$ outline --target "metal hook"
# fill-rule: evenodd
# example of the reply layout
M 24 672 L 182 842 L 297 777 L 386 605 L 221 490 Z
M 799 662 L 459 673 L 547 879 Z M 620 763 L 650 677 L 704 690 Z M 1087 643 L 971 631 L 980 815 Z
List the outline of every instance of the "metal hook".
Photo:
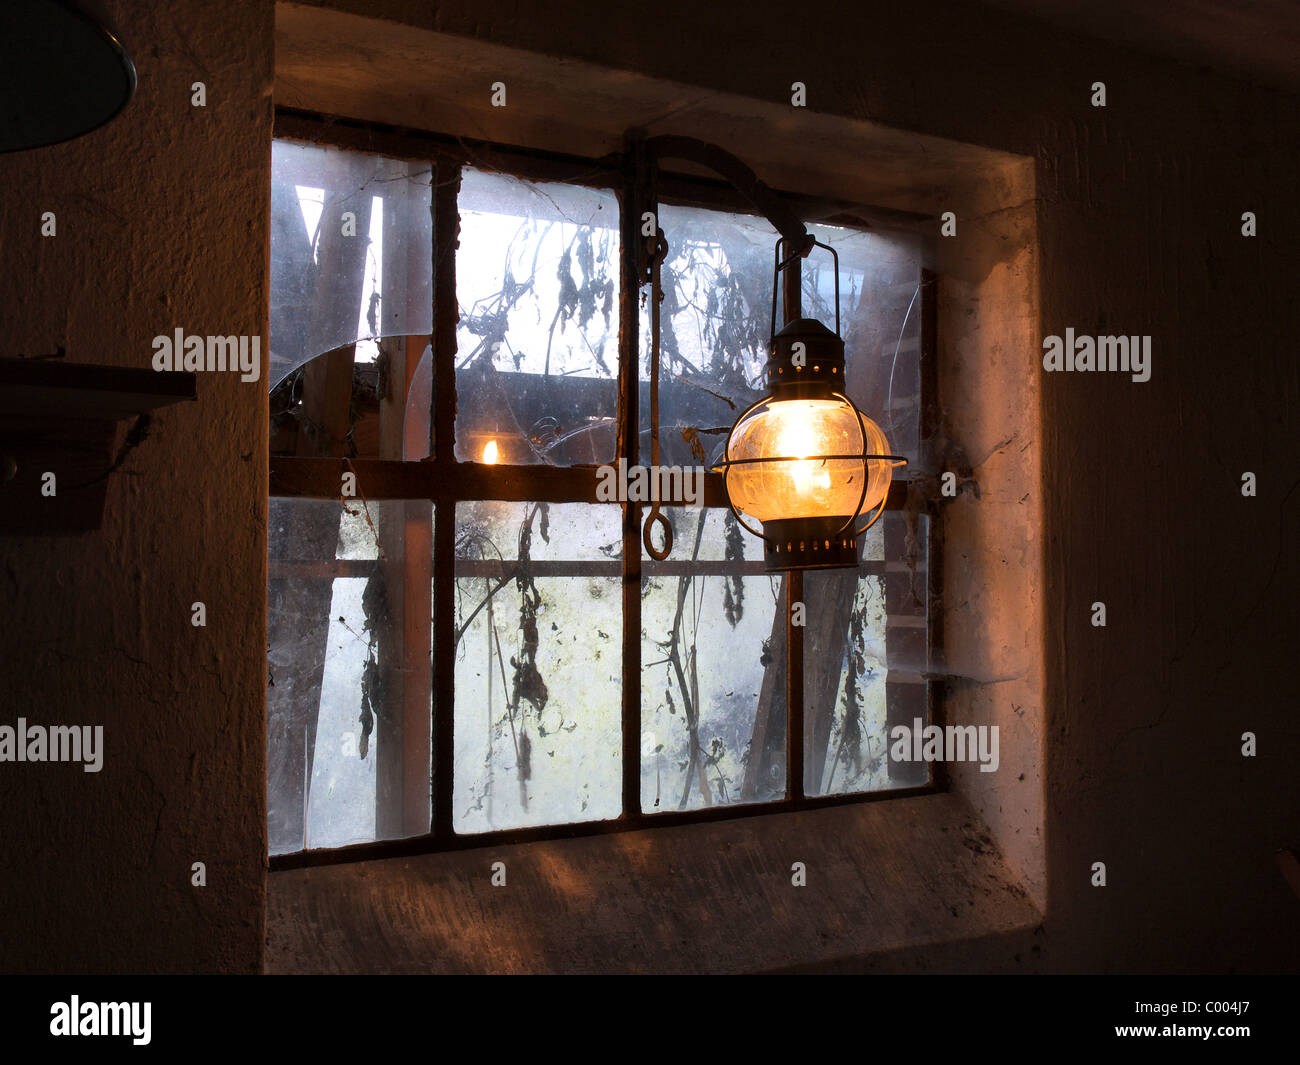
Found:
M 669 245 L 661 230 L 656 227 L 656 241 L 650 260 L 651 282 L 651 441 L 652 463 L 657 475 L 660 460 L 659 419 L 659 398 L 658 391 L 660 364 L 660 304 L 662 300 L 661 266 L 668 253 Z M 662 561 L 668 557 L 673 543 L 672 527 L 660 509 L 660 502 L 655 500 L 643 526 L 643 542 L 647 552 L 653 560 Z M 662 525 L 664 544 L 662 551 L 655 548 L 652 541 L 652 526 L 657 523 Z
M 659 508 L 657 501 L 653 506 L 645 521 L 643 528 L 643 541 L 647 554 L 656 561 L 662 561 L 668 558 L 673 546 L 673 533 L 671 524 L 666 516 Z M 658 523 L 662 529 L 664 545 L 660 550 L 653 545 L 652 527 Z

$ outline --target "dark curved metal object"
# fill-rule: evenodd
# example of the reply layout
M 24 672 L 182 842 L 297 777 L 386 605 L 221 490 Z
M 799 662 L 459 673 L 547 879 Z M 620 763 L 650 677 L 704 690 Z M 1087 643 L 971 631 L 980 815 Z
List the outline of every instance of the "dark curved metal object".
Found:
M 802 222 L 788 205 L 760 180 L 751 168 L 736 156 L 713 144 L 694 138 L 675 135 L 661 135 L 644 140 L 643 146 L 648 155 L 656 161 L 666 158 L 675 158 L 690 161 L 708 167 L 726 179 L 762 214 L 769 220 L 787 242 L 807 249 L 797 253 L 805 255 L 812 249 L 811 238 Z
M 10 152 L 62 143 L 98 129 L 120 114 L 134 94 L 138 82 L 135 67 L 108 15 L 96 0 L 5 0 L 0 6 L 0 152 Z

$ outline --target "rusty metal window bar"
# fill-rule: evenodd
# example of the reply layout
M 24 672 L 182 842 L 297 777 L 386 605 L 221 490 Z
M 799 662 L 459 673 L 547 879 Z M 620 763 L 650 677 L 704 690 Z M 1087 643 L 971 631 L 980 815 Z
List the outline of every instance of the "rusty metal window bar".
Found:
M 639 220 L 616 213 L 617 272 L 593 281 L 588 316 L 612 321 L 614 362 L 580 382 L 593 428 L 577 443 L 533 432 L 532 453 L 487 464 L 464 414 L 507 374 L 481 380 L 466 372 L 467 307 L 458 307 L 457 256 L 464 181 L 494 174 L 602 191 L 615 212 L 632 175 L 621 157 L 587 160 L 283 111 L 277 113 L 276 143 L 324 146 L 369 160 L 359 184 L 402 182 L 416 194 L 386 198 L 378 220 L 356 196 L 352 224 L 386 228 L 385 278 L 397 277 L 405 306 L 393 321 L 369 322 L 380 339 L 367 361 L 350 325 L 366 307 L 335 308 L 327 293 L 299 294 L 304 314 L 340 320 L 300 346 L 341 344 L 299 366 L 279 365 L 279 397 L 312 408 L 293 438 L 278 437 L 276 391 L 272 397 L 269 744 L 272 869 L 736 817 L 925 793 L 943 786 L 941 766 L 895 766 L 862 735 L 857 707 L 875 698 L 887 725 L 933 720 L 938 689 L 927 673 L 941 640 L 937 593 L 941 525 L 919 482 L 897 479 L 858 570 L 764 576 L 761 552 L 733 537 L 719 475 L 704 475 L 702 507 L 674 511 L 678 555 L 660 563 L 642 555 L 643 505 L 597 502 L 598 462 L 641 462 L 645 422 L 644 308 L 629 255 Z M 615 771 L 596 770 L 599 799 L 540 822 L 495 781 L 459 789 L 456 727 L 457 645 L 476 638 L 495 673 L 472 680 L 500 699 L 528 673 L 539 637 L 508 650 L 482 623 L 494 586 L 586 581 L 604 611 L 575 644 L 598 639 L 617 663 L 621 693 L 607 725 Z M 320 712 L 331 660 L 333 683 L 361 696 L 361 713 L 335 758 L 329 790 L 374 746 L 361 835 L 308 834 Z M 740 600 L 750 604 L 751 645 L 764 664 L 758 690 L 734 696 L 754 705 L 747 745 L 717 739 L 694 687 L 705 655 L 724 668 L 728 647 L 712 640 L 725 619 L 734 626 Z M 696 355 L 709 345 L 754 346 L 756 337 L 701 335 L 668 349 L 664 421 L 681 429 L 662 462 L 702 465 L 698 423 L 703 377 Z M 937 427 L 934 274 L 919 267 L 904 323 L 911 322 L 916 428 L 904 445 L 923 452 Z M 659 189 L 668 240 L 691 225 L 763 228 L 737 196 L 719 182 L 664 174 Z M 551 559 L 501 544 L 493 514 L 505 514 L 538 545 L 552 509 L 571 524 L 599 526 L 610 541 Z M 790 195 L 800 216 L 852 228 L 872 213 Z M 323 238 L 307 251 L 319 276 L 359 248 Z M 403 229 L 428 229 L 425 264 L 397 236 Z M 667 699 L 645 699 L 643 679 L 661 669 Z M 864 370 L 866 388 L 898 387 L 890 374 Z M 663 730 L 687 719 L 686 744 L 666 742 Z M 549 756 L 536 735 L 525 754 L 530 765 Z M 608 336 L 582 342 L 598 363 Z M 791 623 L 794 603 L 807 603 L 806 625 Z M 552 728 L 573 723 L 552 701 Z M 607 512 L 602 522 L 573 517 L 585 508 Z M 885 646 L 866 647 L 862 632 L 873 627 Z M 492 821 L 465 813 L 495 802 Z M 521 763 L 518 734 L 508 738 L 516 771 Z M 616 635 L 599 627 L 600 616 L 621 621 Z M 645 627 L 673 617 L 662 637 Z M 509 353 L 518 368 L 538 353 Z M 689 253 L 707 260 L 708 239 Z

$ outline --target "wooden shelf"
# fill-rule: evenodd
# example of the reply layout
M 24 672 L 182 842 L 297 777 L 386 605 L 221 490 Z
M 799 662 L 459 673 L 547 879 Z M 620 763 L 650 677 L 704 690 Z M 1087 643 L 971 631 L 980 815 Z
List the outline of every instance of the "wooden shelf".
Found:
M 197 400 L 196 375 L 182 372 L 158 373 L 152 370 L 38 360 L 0 358 L 0 477 L 15 474 L 0 483 L 0 532 L 51 534 L 93 531 L 101 526 L 108 479 L 104 475 L 115 459 L 127 420 L 173 403 Z M 41 494 L 47 472 L 55 474 L 54 496 Z

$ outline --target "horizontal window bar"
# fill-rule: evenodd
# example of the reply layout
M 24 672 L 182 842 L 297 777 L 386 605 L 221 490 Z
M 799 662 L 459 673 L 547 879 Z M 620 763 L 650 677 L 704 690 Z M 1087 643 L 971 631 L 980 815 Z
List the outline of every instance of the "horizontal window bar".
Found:
M 273 133 L 274 138 L 325 144 L 341 148 L 410 160 L 430 160 L 445 165 L 473 166 L 480 169 L 499 171 L 532 180 L 562 182 L 610 188 L 622 187 L 623 167 L 617 157 L 593 159 L 435 133 L 409 130 L 378 123 L 322 115 L 312 112 L 277 108 Z
M 535 842 L 557 839 L 632 832 L 670 826 L 737 819 L 756 816 L 770 816 L 805 810 L 875 801 L 907 798 L 936 793 L 939 789 L 932 785 L 873 791 L 711 807 L 697 810 L 625 816 L 615 820 L 544 826 L 444 837 L 430 835 L 358 844 L 339 848 L 312 850 L 269 855 L 271 872 L 297 868 Z
M 270 496 L 339 499 L 344 473 L 356 473 L 357 499 L 427 499 L 445 502 L 484 499 L 526 502 L 605 502 L 597 499 L 598 466 L 515 466 L 364 459 L 318 457 L 270 456 Z M 728 506 L 721 474 L 705 473 L 702 504 L 706 507 L 723 508 Z M 885 509 L 903 510 L 910 481 L 896 478 L 891 483 Z M 682 505 L 665 502 L 664 506 Z
M 536 181 L 556 181 L 620 189 L 624 179 L 623 163 L 616 154 L 597 159 L 483 141 L 288 108 L 276 108 L 273 134 L 276 138 L 321 144 L 414 161 L 428 160 L 503 172 Z M 935 216 L 779 190 L 773 190 L 804 220 L 852 227 L 918 230 L 932 225 Z M 671 171 L 671 159 L 657 177 L 662 201 L 754 215 L 754 207 L 734 187 L 719 178 Z
M 356 499 L 426 499 L 444 501 L 483 499 L 550 502 L 596 502 L 597 474 L 595 467 L 517 466 L 491 466 L 473 463 L 402 462 L 398 460 L 270 457 L 270 496 L 339 499 L 345 472 L 356 474 Z
M 323 559 L 302 561 L 277 560 L 273 559 L 268 562 L 268 576 L 269 580 L 282 579 L 324 579 L 347 578 L 368 578 L 374 573 L 379 564 L 378 560 L 368 559 L 339 559 L 333 560 Z
M 742 561 L 671 559 L 661 562 L 644 558 L 641 565 L 642 576 L 647 578 L 686 576 L 771 576 L 761 560 Z M 340 559 L 336 560 L 270 560 L 269 579 L 325 579 L 369 577 L 380 563 L 372 559 Z M 529 562 L 529 573 L 541 577 L 618 577 L 622 575 L 622 563 L 618 560 L 547 560 Z M 500 578 L 513 575 L 517 562 L 510 560 L 478 559 L 457 559 L 454 576 L 461 578 L 493 577 Z M 864 561 L 859 566 L 860 574 L 879 575 L 885 572 L 886 564 L 879 561 Z M 909 624 L 922 624 L 924 619 L 907 619 Z

